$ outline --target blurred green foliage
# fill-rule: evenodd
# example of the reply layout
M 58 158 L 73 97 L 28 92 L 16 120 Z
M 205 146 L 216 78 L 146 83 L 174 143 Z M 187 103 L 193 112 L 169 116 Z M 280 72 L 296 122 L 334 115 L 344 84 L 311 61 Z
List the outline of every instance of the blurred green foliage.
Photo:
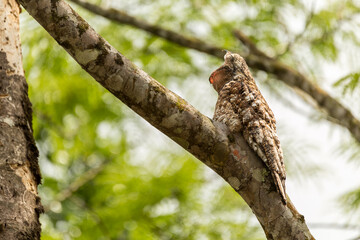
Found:
M 72 60 L 42 28 L 25 12 L 21 14 L 22 43 L 26 76 L 29 83 L 29 92 L 34 111 L 34 133 L 40 152 L 40 164 L 44 182 L 39 189 L 46 212 L 41 218 L 43 228 L 42 239 L 212 239 L 264 239 L 263 233 L 245 203 L 231 188 L 199 162 L 163 136 L 142 120 L 100 86 Z M 228 49 L 244 49 L 232 35 L 232 29 L 241 29 L 265 52 L 303 70 L 314 77 L 314 69 L 308 66 L 315 60 L 335 61 L 339 59 L 339 38 L 354 46 L 360 46 L 359 38 L 354 32 L 359 26 L 349 26 L 353 18 L 359 11 L 359 6 L 352 1 L 336 1 L 317 10 L 309 1 L 292 0 L 282 1 L 247 0 L 243 1 L 215 0 L 149 1 L 145 0 L 123 1 L 93 1 L 99 4 L 120 9 L 153 23 L 179 32 L 189 36 L 194 36 Z M 215 101 L 215 95 L 211 95 L 207 80 L 209 74 L 221 61 L 168 42 L 131 27 L 113 23 L 75 6 L 77 11 L 108 41 L 123 54 L 161 83 L 183 96 L 203 112 L 210 115 Z M 346 92 L 359 88 L 359 73 L 353 73 L 339 80 L 335 85 Z M 352 195 L 357 196 L 353 203 L 359 203 L 359 189 Z M 284 85 L 275 86 L 281 95 Z M 213 101 L 203 101 L 204 97 L 210 95 Z M 305 59 L 309 61 L 308 65 L 301 63 Z M 307 56 L 300 54 L 305 49 Z M 197 96 L 200 90 L 205 92 Z M 313 58 L 309 59 L 309 51 Z
M 360 73 L 356 72 L 358 73 L 351 73 L 343 77 L 336 82 L 334 84 L 335 87 L 339 87 L 341 86 L 343 90 L 343 94 L 353 93 L 358 88 L 360 80 Z

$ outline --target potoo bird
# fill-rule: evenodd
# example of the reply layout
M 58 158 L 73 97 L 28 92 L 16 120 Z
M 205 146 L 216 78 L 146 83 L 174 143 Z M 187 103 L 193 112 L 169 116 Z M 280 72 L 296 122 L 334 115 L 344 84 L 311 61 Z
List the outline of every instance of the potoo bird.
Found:
M 280 142 L 276 133 L 276 121 L 273 113 L 262 95 L 255 82 L 244 59 L 239 55 L 227 51 L 224 57 L 225 63 L 211 74 L 209 80 L 218 94 L 218 98 L 215 109 L 214 120 L 225 123 L 233 134 L 237 134 L 241 133 L 249 145 L 263 161 L 270 171 L 277 190 L 281 196 L 283 203 L 286 204 L 285 183 L 286 176 L 282 150 L 280 146 Z

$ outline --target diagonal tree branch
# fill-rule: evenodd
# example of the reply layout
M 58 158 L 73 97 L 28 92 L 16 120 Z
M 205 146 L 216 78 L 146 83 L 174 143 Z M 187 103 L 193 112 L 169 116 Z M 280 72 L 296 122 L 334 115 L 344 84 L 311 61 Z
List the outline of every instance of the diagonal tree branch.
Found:
M 240 32 L 235 30 L 235 35 L 250 49 L 250 54 L 244 57 L 250 68 L 261 70 L 273 75 L 279 80 L 291 87 L 299 89 L 308 96 L 322 109 L 329 115 L 333 122 L 347 128 L 355 139 L 360 142 L 360 121 L 344 106 L 337 100 L 331 96 L 324 90 L 310 81 L 310 80 L 295 69 L 279 61 L 268 56 L 263 52 L 246 36 Z M 211 55 L 222 59 L 224 54 L 222 47 L 211 45 L 198 39 L 184 36 L 176 32 L 162 28 L 158 26 L 150 24 L 146 22 L 121 11 L 112 9 L 106 9 L 82 0 L 69 0 L 75 3 L 94 13 L 119 23 L 130 25 L 148 32 L 157 36 L 185 47 L 194 49 Z
M 235 37 L 239 39 L 244 45 L 248 46 L 249 50 L 256 56 L 262 59 L 265 65 L 271 66 L 275 74 L 279 80 L 286 81 L 291 81 L 294 87 L 300 89 L 313 99 L 318 106 L 325 111 L 328 115 L 327 119 L 334 123 L 336 123 L 347 128 L 356 140 L 360 142 L 360 121 L 345 107 L 338 101 L 330 96 L 327 92 L 312 83 L 303 75 L 294 69 L 282 63 L 278 60 L 272 58 L 268 56 L 254 45 L 250 39 L 239 30 L 234 30 Z M 269 61 L 268 65 L 265 63 Z M 263 70 L 269 72 L 265 69 L 261 69 Z
M 289 200 L 287 205 L 282 204 L 280 197 L 277 193 L 271 178 L 262 162 L 250 149 L 241 136 L 232 136 L 224 125 L 213 121 L 205 116 L 177 95 L 164 87 L 140 69 L 118 52 L 100 36 L 66 3 L 62 0 L 20 0 L 21 4 L 81 66 L 85 70 L 98 82 L 115 96 L 154 126 L 195 156 L 225 179 L 246 201 L 258 219 L 265 232 L 268 239 L 314 239 L 306 226 L 303 216 L 299 214 Z

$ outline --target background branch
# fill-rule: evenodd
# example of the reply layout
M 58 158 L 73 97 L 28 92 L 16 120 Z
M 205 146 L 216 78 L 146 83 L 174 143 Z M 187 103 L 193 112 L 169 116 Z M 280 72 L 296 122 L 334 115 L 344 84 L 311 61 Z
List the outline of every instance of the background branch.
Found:
M 342 126 L 347 128 L 355 139 L 360 142 L 360 121 L 344 106 L 338 101 L 332 97 L 324 90 L 310 81 L 310 80 L 295 69 L 275 59 L 271 58 L 259 49 L 256 46 L 247 36 L 235 29 L 236 36 L 250 49 L 250 54 L 244 57 L 249 67 L 264 71 L 275 76 L 275 78 L 283 82 L 289 86 L 301 90 L 332 118 L 338 120 L 337 123 Z M 185 47 L 194 49 L 222 59 L 224 55 L 223 48 L 218 46 L 212 45 L 198 39 L 184 36 L 176 32 L 153 25 L 130 15 L 122 11 L 111 9 L 106 9 L 82 0 L 69 0 L 94 13 L 119 23 L 130 25 L 177 44 Z
M 222 59 L 224 55 L 223 47 L 222 48 L 208 44 L 196 38 L 187 37 L 180 34 L 176 32 L 169 30 L 163 28 L 146 22 L 130 15 L 122 11 L 117 10 L 113 9 L 105 9 L 94 4 L 85 1 L 77 0 L 69 0 L 96 14 L 119 23 L 130 25 L 135 27 L 146 31 L 154 35 L 175 43 L 179 45 L 187 48 L 191 48 L 211 55 Z

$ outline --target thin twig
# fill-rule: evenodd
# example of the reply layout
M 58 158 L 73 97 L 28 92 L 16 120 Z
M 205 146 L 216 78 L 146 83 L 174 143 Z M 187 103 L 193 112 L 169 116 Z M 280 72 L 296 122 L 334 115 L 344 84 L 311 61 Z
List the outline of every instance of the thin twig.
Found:
M 315 2 L 314 2 L 311 8 L 310 12 L 307 17 L 305 22 L 305 26 L 302 32 L 295 35 L 293 39 L 290 41 L 288 43 L 284 51 L 276 56 L 275 58 L 278 59 L 282 56 L 289 52 L 295 43 L 297 43 L 302 36 L 303 38 L 303 36 L 308 29 L 308 27 L 309 27 L 314 15 Z
M 57 201 L 61 202 L 69 198 L 82 187 L 88 183 L 96 177 L 104 168 L 109 161 L 105 161 L 99 166 L 95 168 L 92 168 L 87 171 L 74 181 L 67 187 L 61 191 L 55 196 L 54 200 Z
M 83 186 L 85 185 L 95 178 L 104 168 L 109 161 L 104 161 L 102 164 L 95 168 L 90 169 L 75 180 L 68 186 L 62 190 L 54 197 L 52 201 L 62 202 L 69 198 L 79 189 Z M 46 212 L 50 210 L 50 206 L 44 206 L 45 212 Z

